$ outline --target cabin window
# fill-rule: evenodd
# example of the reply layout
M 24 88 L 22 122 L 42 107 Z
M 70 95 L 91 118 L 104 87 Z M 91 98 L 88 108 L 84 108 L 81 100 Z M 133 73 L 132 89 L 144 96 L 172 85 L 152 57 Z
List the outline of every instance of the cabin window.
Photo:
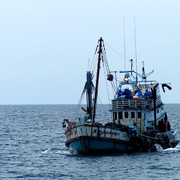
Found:
M 135 112 L 131 112 L 131 118 L 135 118 Z
M 142 117 L 142 113 L 140 112 L 138 112 L 138 118 L 141 118 Z
M 122 112 L 118 112 L 119 119 L 123 119 L 123 115 Z
M 128 118 L 128 112 L 125 112 L 125 118 Z
M 115 111 L 113 114 L 113 119 L 116 120 L 117 120 L 117 113 Z

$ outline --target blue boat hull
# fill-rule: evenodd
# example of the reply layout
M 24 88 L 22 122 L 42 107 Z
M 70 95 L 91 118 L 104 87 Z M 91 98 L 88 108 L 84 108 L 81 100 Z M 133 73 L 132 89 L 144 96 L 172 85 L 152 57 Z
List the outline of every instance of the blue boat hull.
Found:
M 69 141 L 66 141 L 66 146 L 71 149 L 76 151 L 79 154 L 88 154 L 113 153 L 125 153 L 136 151 L 136 149 L 129 143 L 117 140 L 114 140 L 106 138 L 96 138 L 85 136 L 80 136 L 82 137 L 75 138 Z

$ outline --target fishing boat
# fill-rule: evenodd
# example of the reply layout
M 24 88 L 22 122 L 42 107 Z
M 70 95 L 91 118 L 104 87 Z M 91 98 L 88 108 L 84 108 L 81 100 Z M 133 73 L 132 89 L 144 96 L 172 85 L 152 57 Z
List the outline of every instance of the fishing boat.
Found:
M 101 63 L 104 63 L 107 70 L 107 79 L 112 84 L 116 84 L 117 80 L 109 69 L 107 61 L 103 38 L 99 38 L 96 50 L 97 56 L 97 68 L 95 86 L 92 79 L 96 76 L 89 70 L 86 75 L 87 78 L 83 92 L 86 96 L 87 105 L 84 109 L 84 116 L 76 120 L 78 121 L 72 121 L 65 118 L 62 124 L 65 129 L 66 140 L 65 144 L 70 150 L 80 154 L 91 154 L 114 153 L 150 152 L 155 151 L 158 144 L 164 149 L 173 148 L 178 144 L 177 132 L 171 129 L 167 114 L 164 109 L 164 105 L 161 100 L 160 91 L 161 85 L 164 92 L 167 87 L 167 89 L 172 90 L 168 83 L 161 83 L 161 84 L 154 80 L 147 80 L 147 77 L 154 72 L 153 71 L 146 74 L 144 66 L 141 74 L 133 70 L 133 61 L 131 58 L 131 69 L 128 71 L 116 71 L 123 75 L 122 81 L 118 81 L 118 85 L 115 89 L 115 94 L 111 102 L 111 107 L 109 110 L 112 115 L 108 122 L 99 122 L 96 116 L 99 82 Z

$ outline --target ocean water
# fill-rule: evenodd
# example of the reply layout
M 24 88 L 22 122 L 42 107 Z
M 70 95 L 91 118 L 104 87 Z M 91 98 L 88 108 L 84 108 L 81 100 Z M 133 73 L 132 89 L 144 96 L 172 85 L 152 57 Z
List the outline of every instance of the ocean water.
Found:
M 0 106 L 0 179 L 6 180 L 11 179 L 28 179 L 36 180 L 73 179 L 81 180 L 96 179 L 104 180 L 109 179 L 113 180 L 140 179 L 180 179 L 180 144 L 175 148 L 171 148 L 163 151 L 161 147 L 157 147 L 159 151 L 150 153 L 138 153 L 114 155 L 90 156 L 75 155 L 71 154 L 65 146 L 65 131 L 61 126 L 63 119 L 68 118 L 74 120 L 82 114 L 77 110 L 77 106 L 73 105 L 7 105 L 5 106 Z M 171 127 L 176 129 L 179 134 L 180 132 L 180 104 L 167 104 L 165 106 L 171 123 Z M 107 121 L 110 117 L 110 115 L 107 111 L 109 105 L 104 105 L 98 109 L 98 119 Z

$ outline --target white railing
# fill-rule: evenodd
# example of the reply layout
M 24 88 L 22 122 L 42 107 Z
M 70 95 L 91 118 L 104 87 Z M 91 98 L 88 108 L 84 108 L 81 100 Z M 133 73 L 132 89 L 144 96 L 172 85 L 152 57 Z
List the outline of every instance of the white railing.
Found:
M 114 99 L 116 100 L 112 100 L 112 110 L 119 109 L 126 109 L 137 108 L 135 109 L 140 108 L 144 108 L 153 109 L 154 107 L 154 100 L 152 99 Z M 158 105 L 162 104 L 160 96 L 158 96 L 156 102 L 156 106 L 160 106 Z

